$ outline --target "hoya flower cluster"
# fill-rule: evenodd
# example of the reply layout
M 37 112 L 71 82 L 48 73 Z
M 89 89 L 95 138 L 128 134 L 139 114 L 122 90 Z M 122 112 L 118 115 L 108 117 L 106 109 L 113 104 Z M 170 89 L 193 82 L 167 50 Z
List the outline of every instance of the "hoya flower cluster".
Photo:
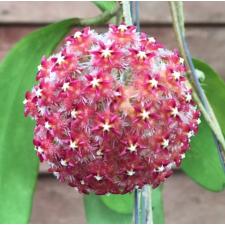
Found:
M 89 28 L 85 28 L 66 38 L 66 43 L 60 52 L 48 58 L 43 58 L 38 68 L 37 79 L 38 83 L 31 91 L 26 93 L 25 103 L 25 114 L 33 118 L 36 122 L 33 144 L 41 161 L 47 161 L 50 167 L 49 171 L 55 174 L 59 180 L 77 188 L 81 193 L 88 193 L 93 192 L 97 194 L 116 193 L 122 194 L 133 191 L 134 188 L 142 188 L 146 183 L 156 187 L 172 174 L 172 169 L 180 164 L 189 146 L 191 136 L 197 132 L 200 114 L 193 102 L 191 92 L 185 77 L 185 67 L 182 60 L 176 51 L 170 51 L 152 37 L 148 37 L 146 33 L 137 33 L 135 26 L 119 25 L 121 26 L 110 25 L 108 31 L 103 34 L 98 34 Z

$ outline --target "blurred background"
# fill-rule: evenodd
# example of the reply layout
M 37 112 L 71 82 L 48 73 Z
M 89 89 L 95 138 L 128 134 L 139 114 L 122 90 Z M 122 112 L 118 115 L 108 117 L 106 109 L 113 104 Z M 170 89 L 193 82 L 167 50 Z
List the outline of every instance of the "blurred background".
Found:
M 19 40 L 27 34 L 38 28 L 53 22 L 68 18 L 77 17 L 90 17 L 98 15 L 101 12 L 90 2 L 0 2 L 0 60 L 6 55 L 8 50 Z M 193 182 L 180 171 L 176 171 L 174 175 L 164 184 L 164 198 L 166 219 L 166 223 L 225 223 L 225 191 L 220 193 L 214 193 L 206 191 Z M 186 34 L 193 57 L 195 57 L 203 60 L 213 67 L 221 76 L 225 80 L 225 2 L 185 2 Z M 32 214 L 31 223 L 86 223 L 83 208 L 82 196 L 66 185 L 58 183 L 55 178 L 48 174 L 46 165 L 41 165 L 37 185 Z M 140 2 L 141 30 L 146 32 L 157 39 L 170 49 L 177 48 L 175 37 L 172 27 L 168 4 L 167 2 Z M 104 31 L 106 26 L 95 28 L 99 31 Z

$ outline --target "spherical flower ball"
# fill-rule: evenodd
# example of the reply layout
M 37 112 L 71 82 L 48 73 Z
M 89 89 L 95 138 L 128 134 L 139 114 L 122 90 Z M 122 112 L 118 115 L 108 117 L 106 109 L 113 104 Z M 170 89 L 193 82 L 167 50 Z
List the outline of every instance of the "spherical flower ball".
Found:
M 25 115 L 28 115 L 36 121 L 33 143 L 40 161 L 46 161 L 49 165 L 49 171 L 56 175 L 59 180 L 68 184 L 83 193 L 93 193 L 102 195 L 107 193 L 124 194 L 132 191 L 136 188 L 141 188 L 146 184 L 156 187 L 172 174 L 173 168 L 178 167 L 190 145 L 190 138 L 197 133 L 200 114 L 192 99 L 192 92 L 185 76 L 186 71 L 183 59 L 179 57 L 178 52 L 168 50 L 160 43 L 153 38 L 144 33 L 137 32 L 135 26 L 128 26 L 122 24 L 118 26 L 110 25 L 107 33 L 99 34 L 87 27 L 66 38 L 65 44 L 58 53 L 47 58 L 43 57 L 37 73 L 37 84 L 25 95 Z

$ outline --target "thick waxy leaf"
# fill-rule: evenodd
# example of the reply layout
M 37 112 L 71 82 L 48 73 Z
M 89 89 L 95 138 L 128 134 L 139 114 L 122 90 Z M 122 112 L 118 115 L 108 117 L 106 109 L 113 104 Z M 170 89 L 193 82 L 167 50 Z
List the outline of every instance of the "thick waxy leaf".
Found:
M 182 164 L 182 168 L 192 179 L 205 188 L 212 191 L 220 191 L 224 189 L 225 185 L 225 174 L 222 162 L 220 157 L 211 131 L 209 127 L 206 123 L 202 117 L 202 122 L 200 126 L 199 132 L 196 137 L 194 137 L 191 143 L 191 148 L 188 152 Z M 224 133 L 225 130 L 225 121 L 224 107 L 225 99 L 225 85 L 222 79 L 207 65 L 199 60 L 194 59 L 194 63 L 196 68 L 204 73 L 205 77 L 204 81 L 202 82 L 202 86 L 217 116 Z
M 221 163 L 216 145 L 211 131 L 209 127 L 203 118 L 201 118 L 202 121 L 199 128 L 199 133 L 194 137 L 191 142 L 191 149 L 187 152 L 186 157 L 183 161 L 182 166 L 182 170 L 196 182 L 206 189 L 213 191 L 220 191 L 224 189 L 225 185 L 225 175 L 224 170 Z
M 126 214 L 132 214 L 134 207 L 134 196 L 132 192 L 131 194 L 119 195 L 114 194 L 112 195 L 105 195 L 100 197 L 104 204 L 111 209 L 116 212 Z
M 115 5 L 116 7 L 116 2 L 114 1 L 93 1 L 93 2 L 100 10 L 104 12 L 105 11 L 114 9 Z
M 0 223 L 24 223 L 28 222 L 32 204 L 32 200 L 38 169 L 38 160 L 33 149 L 32 141 L 33 129 L 34 123 L 29 119 L 25 119 L 23 113 L 23 103 L 25 91 L 31 88 L 34 84 L 37 67 L 40 62 L 42 55 L 49 55 L 61 40 L 69 31 L 73 23 L 73 20 L 67 20 L 46 27 L 32 33 L 20 41 L 16 45 L 9 53 L 0 65 L 0 153 Z
M 163 199 L 163 195 L 162 193 L 163 189 L 162 184 L 161 186 L 157 188 L 152 191 L 152 200 L 153 216 L 153 223 L 156 224 L 163 224 L 164 222 L 164 214 Z
M 100 196 L 92 194 L 90 195 L 84 196 L 84 200 L 86 216 L 87 223 L 92 224 L 131 224 L 132 222 L 132 215 L 130 212 L 129 214 L 119 213 L 114 210 L 113 210 L 103 203 Z
M 133 192 L 132 194 L 118 195 L 100 196 L 94 195 L 86 196 L 84 197 L 85 207 L 87 218 L 88 223 L 132 223 L 133 216 L 134 202 L 134 197 Z M 152 199 L 153 217 L 154 223 L 158 224 L 159 223 L 164 223 L 163 209 L 162 194 L 162 188 L 160 187 L 152 191 Z
M 194 64 L 196 68 L 204 73 L 205 77 L 205 78 L 201 83 L 207 97 L 214 110 L 224 135 L 225 135 L 225 83 L 222 79 L 210 66 L 203 62 L 197 59 L 193 59 Z

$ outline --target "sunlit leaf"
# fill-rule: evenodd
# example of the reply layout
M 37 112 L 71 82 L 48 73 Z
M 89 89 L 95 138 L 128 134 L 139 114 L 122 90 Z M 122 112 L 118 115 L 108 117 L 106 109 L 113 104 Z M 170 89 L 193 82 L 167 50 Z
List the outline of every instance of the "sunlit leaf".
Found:
M 196 182 L 206 189 L 213 191 L 220 191 L 224 189 L 225 185 L 225 175 L 224 170 L 221 163 L 216 145 L 211 131 L 209 127 L 203 118 L 199 128 L 199 133 L 192 139 L 191 144 L 191 149 L 187 152 L 186 157 L 183 161 L 182 166 L 182 170 Z
M 225 172 L 223 167 L 223 163 L 219 154 L 211 131 L 209 127 L 202 117 L 202 122 L 200 126 L 199 132 L 196 137 L 194 137 L 191 143 L 191 148 L 188 152 L 182 164 L 182 168 L 186 174 L 203 187 L 209 190 L 214 191 L 220 191 L 224 189 L 225 185 Z M 225 130 L 225 116 L 224 112 L 225 94 L 225 85 L 223 80 L 217 75 L 215 71 L 206 64 L 200 60 L 194 59 L 195 68 L 204 73 L 204 80 L 201 79 L 203 88 L 215 112 L 224 133 Z
M 35 74 L 37 71 L 37 67 L 40 62 L 42 55 L 49 55 L 55 48 L 60 41 L 68 32 L 73 24 L 73 20 L 68 20 L 47 26 L 32 33 L 16 44 L 6 57 L 0 64 L 0 148 L 0 223 L 28 223 L 32 205 L 32 199 L 35 186 L 38 169 L 38 161 L 33 149 L 32 140 L 34 123 L 29 119 L 25 119 L 23 113 L 23 102 L 25 91 L 31 88 L 35 80 Z
M 161 186 L 155 189 L 153 189 L 152 194 L 152 200 L 153 216 L 153 223 L 156 224 L 163 224 L 164 222 L 164 214 L 163 199 L 163 195 L 162 193 L 163 189 L 162 184 Z
M 202 72 L 204 73 L 205 77 L 204 79 L 201 79 L 201 83 L 207 97 L 214 110 L 224 135 L 225 135 L 225 83 L 219 75 L 208 65 L 202 61 L 198 60 L 199 59 L 194 59 L 193 61 L 196 68 Z
M 128 213 L 130 214 L 118 213 L 117 211 L 113 210 L 103 203 L 100 196 L 92 194 L 91 195 L 85 196 L 84 197 L 84 201 L 86 217 L 87 223 L 92 224 L 131 224 L 132 222 L 132 214 Z
M 126 214 L 132 213 L 134 208 L 134 196 L 132 192 L 131 194 L 119 195 L 114 194 L 112 195 L 105 195 L 100 197 L 104 204 L 108 207 L 116 212 Z

